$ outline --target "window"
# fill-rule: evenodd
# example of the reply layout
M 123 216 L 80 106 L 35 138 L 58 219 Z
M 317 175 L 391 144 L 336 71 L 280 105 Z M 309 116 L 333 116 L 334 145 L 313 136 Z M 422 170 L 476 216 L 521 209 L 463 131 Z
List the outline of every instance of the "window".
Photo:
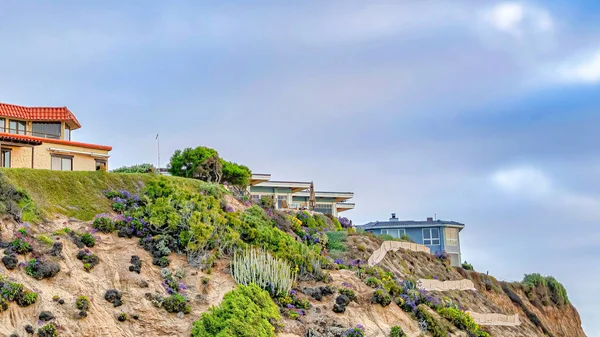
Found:
M 426 228 L 424 229 L 423 230 L 423 244 L 426 245 L 440 245 L 440 233 L 438 228 Z
M 9 149 L 2 149 L 1 152 L 0 163 L 0 167 L 10 168 L 11 166 L 11 150 Z
M 5 132 L 5 120 L 4 118 L 0 118 L 0 132 Z
M 16 134 L 20 134 L 24 135 L 26 132 L 26 122 L 23 121 L 9 120 L 9 128 L 8 132 L 11 133 Z
M 253 195 L 251 196 L 252 200 L 253 201 L 258 203 L 260 201 L 261 195 Z
M 381 232 L 381 234 L 386 234 L 391 236 L 394 238 L 400 238 L 404 235 L 406 235 L 405 229 L 382 229 Z
M 102 160 L 96 159 L 95 161 L 96 167 L 96 171 L 103 170 L 107 170 L 107 162 L 106 160 Z
M 32 135 L 38 137 L 48 138 L 55 139 L 60 139 L 61 123 L 54 123 L 32 122 Z
M 446 245 L 451 246 L 457 246 L 458 244 L 458 229 L 456 228 L 446 228 L 445 231 L 445 239 Z
M 73 169 L 73 157 L 67 156 L 52 155 L 51 158 L 51 169 L 53 170 L 72 171 Z
M 64 140 L 68 140 L 69 142 L 71 139 L 71 131 L 70 127 L 65 125 L 64 134 Z

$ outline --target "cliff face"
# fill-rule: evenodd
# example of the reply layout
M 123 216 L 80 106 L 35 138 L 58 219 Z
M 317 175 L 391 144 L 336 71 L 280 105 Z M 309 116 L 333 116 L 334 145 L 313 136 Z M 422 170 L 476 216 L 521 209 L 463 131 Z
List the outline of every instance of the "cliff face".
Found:
M 29 225 L 15 222 L 7 214 L 0 223 L 0 256 L 11 256 L 0 264 L 0 283 L 21 283 L 24 289 L 39 294 L 36 302 L 25 307 L 12 300 L 6 308 L 0 297 L 0 336 L 27 336 L 26 325 L 36 330 L 46 323 L 38 320 L 42 312 L 51 312 L 60 336 L 189 336 L 193 323 L 213 305 L 218 305 L 225 294 L 236 287 L 230 271 L 231 256 L 226 253 L 215 255 L 210 269 L 202 271 L 190 266 L 184 256 L 170 252 L 168 270 L 156 266 L 152 254 L 140 246 L 143 236 L 126 238 L 127 233 L 101 233 L 91 229 L 91 221 L 81 221 L 72 217 L 97 213 L 112 213 L 111 203 L 105 200 L 102 190 L 125 188 L 140 190 L 154 177 L 58 173 L 57 178 L 52 178 L 52 172 L 39 172 L 21 170 L 7 175 L 18 188 L 28 191 L 31 198 L 24 203 L 17 188 L 2 194 L 3 183 L 0 179 L 0 201 L 6 210 L 13 209 L 12 217 L 24 209 L 23 205 L 35 204 L 40 209 L 28 215 L 44 217 Z M 435 279 L 442 281 L 471 280 L 476 290 L 430 291 L 434 297 L 452 303 L 464 311 L 485 314 L 519 315 L 520 326 L 482 326 L 483 330 L 497 337 L 585 337 L 576 308 L 566 302 L 557 306 L 543 289 L 529 290 L 520 283 L 505 283 L 487 275 L 448 266 L 431 254 L 402 250 L 387 253 L 376 271 L 363 264 L 383 242 L 375 236 L 345 230 L 337 232 L 344 239 L 337 242 L 337 252 L 333 245 L 325 245 L 328 251 L 322 255 L 326 263 L 323 278 L 298 280 L 293 288 L 298 300 L 310 303 L 305 309 L 291 308 L 279 302 L 282 320 L 273 323 L 279 336 L 290 337 L 330 337 L 347 336 L 348 329 L 360 325 L 364 327 L 364 337 L 388 336 L 393 327 L 400 327 L 408 337 L 425 336 L 469 336 L 465 330 L 421 303 L 418 315 L 399 304 L 397 292 L 384 306 L 374 295 L 383 287 L 377 283 L 383 281 L 399 284 L 406 280 Z M 285 232 L 285 237 L 295 242 L 302 241 L 297 233 L 304 227 L 289 230 L 300 221 L 291 214 L 276 214 L 270 209 L 263 219 L 251 218 L 247 221 L 262 221 Z M 173 286 L 189 300 L 189 313 L 175 311 L 170 314 L 161 302 Z M 50 279 L 36 279 L 28 268 L 32 259 L 46 260 L 60 267 L 60 272 Z M 90 269 L 77 256 L 86 249 L 80 241 L 83 233 L 93 234 L 97 242 L 86 252 L 98 256 L 99 264 Z M 228 210 L 217 214 L 225 217 L 246 212 L 248 207 L 226 194 L 220 199 L 221 207 Z M 6 243 L 25 236 L 32 249 L 16 255 Z M 119 290 L 123 304 L 117 307 L 105 300 L 105 293 L 111 289 Z M 424 316 L 428 316 L 431 324 L 436 320 L 445 332 L 423 331 Z M 84 317 L 75 306 L 79 296 L 88 297 L 90 304 Z M 176 178 L 177 187 L 193 191 L 198 188 L 197 183 Z M 339 310 L 341 290 L 351 290 L 355 298 L 343 300 L 344 310 Z M 130 269 L 133 255 L 141 261 L 140 273 Z M 60 254 L 51 253 L 58 242 L 62 248 Z M 179 275 L 174 279 L 166 276 L 165 271 Z M 326 239 L 330 233 L 321 232 L 319 238 Z M 79 234 L 75 238 L 69 231 Z

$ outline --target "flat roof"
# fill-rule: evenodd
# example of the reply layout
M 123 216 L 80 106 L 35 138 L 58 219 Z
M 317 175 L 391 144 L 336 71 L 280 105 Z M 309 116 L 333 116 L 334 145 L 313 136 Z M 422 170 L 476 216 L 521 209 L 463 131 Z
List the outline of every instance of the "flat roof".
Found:
M 401 228 L 428 227 L 433 227 L 437 226 L 444 227 L 455 227 L 463 229 L 465 225 L 461 223 L 453 221 L 438 220 L 424 221 L 400 220 L 390 220 L 388 221 L 377 221 L 358 226 L 362 229 L 373 229 L 396 228 Z

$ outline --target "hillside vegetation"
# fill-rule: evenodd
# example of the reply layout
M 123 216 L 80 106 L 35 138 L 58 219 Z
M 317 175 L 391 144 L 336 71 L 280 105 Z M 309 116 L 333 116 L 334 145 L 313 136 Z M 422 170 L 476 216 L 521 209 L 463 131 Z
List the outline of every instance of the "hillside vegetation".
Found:
M 21 336 L 36 330 L 40 336 L 73 335 L 81 336 L 110 335 L 135 336 L 279 336 L 292 337 L 382 336 L 515 336 L 584 337 L 577 312 L 568 301 L 566 291 L 555 279 L 532 274 L 521 283 L 505 283 L 475 271 L 451 267 L 446 257 L 400 250 L 387 255 L 379 266 L 369 267 L 364 262 L 383 242 L 381 238 L 356 231 L 348 219 L 338 219 L 317 213 L 275 210 L 267 204 L 255 205 L 242 195 L 236 198 L 222 185 L 191 179 L 145 174 L 94 172 L 64 172 L 22 169 L 0 170 L 0 211 L 6 214 L 0 227 L 0 248 L 3 252 L 0 282 L 12 290 L 0 296 L 0 334 Z M 448 280 L 471 279 L 478 291 L 428 292 L 417 288 L 417 279 Z M 488 327 L 477 325 L 465 310 L 483 313 L 520 314 L 523 325 L 515 327 Z

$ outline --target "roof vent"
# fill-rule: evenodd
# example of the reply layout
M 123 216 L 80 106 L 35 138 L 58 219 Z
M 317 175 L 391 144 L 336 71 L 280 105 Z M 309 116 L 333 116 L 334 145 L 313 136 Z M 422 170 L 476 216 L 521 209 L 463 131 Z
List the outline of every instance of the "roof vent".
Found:
M 393 221 L 398 221 L 398 218 L 396 217 L 396 213 L 392 213 L 391 216 L 392 217 L 388 220 Z
M 428 217 L 427 220 L 429 222 L 433 222 L 433 218 L 432 217 Z

